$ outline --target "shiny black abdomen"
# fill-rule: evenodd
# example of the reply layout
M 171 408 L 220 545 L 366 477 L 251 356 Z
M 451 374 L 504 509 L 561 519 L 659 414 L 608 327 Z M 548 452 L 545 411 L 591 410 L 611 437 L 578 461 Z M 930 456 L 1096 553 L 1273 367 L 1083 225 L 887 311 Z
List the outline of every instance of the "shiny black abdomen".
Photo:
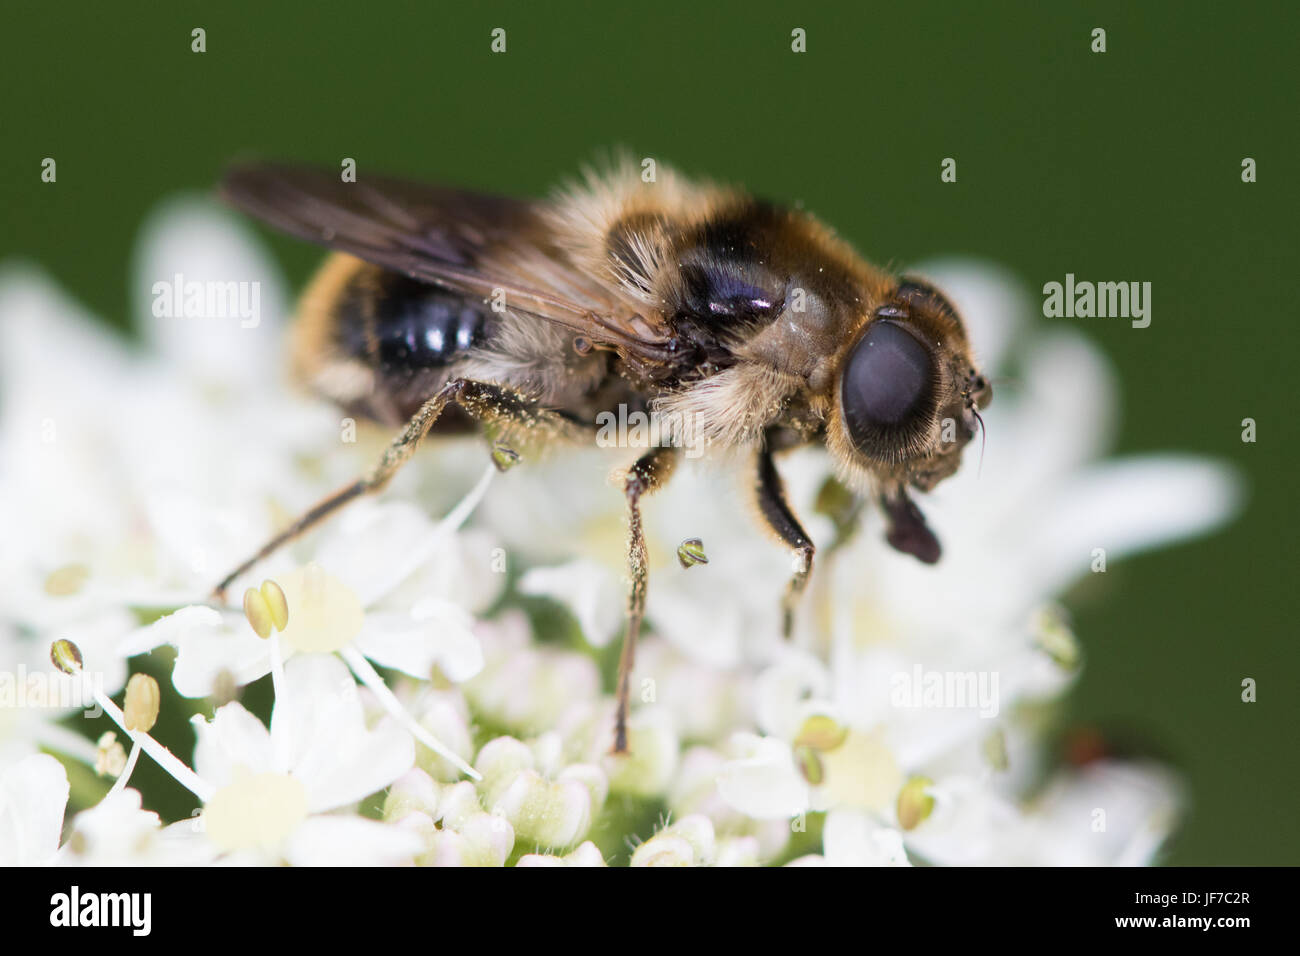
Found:
M 480 299 L 468 297 L 365 263 L 347 279 L 334 304 L 333 347 L 344 356 L 357 360 L 374 373 L 368 393 L 346 403 L 348 412 L 393 426 L 403 423 L 453 375 L 456 363 L 490 338 L 495 317 Z M 455 409 L 448 409 L 435 428 L 439 431 L 462 431 L 471 423 Z
M 480 302 L 393 272 L 365 269 L 349 283 L 339 307 L 338 344 L 345 353 L 362 358 L 384 378 L 402 378 L 447 365 L 484 340 L 487 329 L 486 307 Z

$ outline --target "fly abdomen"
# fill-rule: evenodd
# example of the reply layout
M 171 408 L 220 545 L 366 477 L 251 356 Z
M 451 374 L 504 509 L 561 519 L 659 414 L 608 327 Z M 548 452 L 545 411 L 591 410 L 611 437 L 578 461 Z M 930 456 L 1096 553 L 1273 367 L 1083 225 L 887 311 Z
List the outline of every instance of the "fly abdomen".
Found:
M 345 292 L 339 311 L 338 336 L 342 351 L 363 359 L 382 376 L 401 376 L 450 364 L 483 341 L 487 329 L 482 303 L 394 272 L 366 268 L 358 273 Z
M 432 294 L 393 303 L 389 314 L 376 317 L 376 330 L 379 364 L 385 368 L 428 368 L 443 365 L 481 341 L 484 323 L 482 314 L 459 298 L 436 291 Z

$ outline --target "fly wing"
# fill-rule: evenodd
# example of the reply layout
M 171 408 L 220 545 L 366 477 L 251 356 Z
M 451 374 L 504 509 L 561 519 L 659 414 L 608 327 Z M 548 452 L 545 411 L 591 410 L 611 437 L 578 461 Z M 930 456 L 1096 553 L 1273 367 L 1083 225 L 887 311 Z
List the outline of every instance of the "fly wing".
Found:
M 237 208 L 290 235 L 346 253 L 413 278 L 487 300 L 502 295 L 509 310 L 562 326 L 595 343 L 650 361 L 665 361 L 670 355 L 667 335 L 634 311 L 609 287 L 578 269 L 550 239 L 538 203 L 370 175 L 353 182 L 343 182 L 337 172 L 293 165 L 252 164 L 233 167 L 222 180 L 220 194 Z

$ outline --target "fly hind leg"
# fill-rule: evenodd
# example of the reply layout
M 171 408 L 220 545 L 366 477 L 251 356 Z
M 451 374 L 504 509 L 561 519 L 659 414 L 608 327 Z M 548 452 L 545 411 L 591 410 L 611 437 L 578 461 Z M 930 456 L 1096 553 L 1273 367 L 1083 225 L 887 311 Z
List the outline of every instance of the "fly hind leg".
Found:
M 365 475 L 319 502 L 264 544 L 255 554 L 224 577 L 214 590 L 213 596 L 221 601 L 233 582 L 280 548 L 316 526 L 353 500 L 382 490 L 412 455 L 449 403 L 455 403 L 491 430 L 516 436 L 538 436 L 572 433 L 576 426 L 555 412 L 542 408 L 521 394 L 499 385 L 459 378 L 448 382 L 421 406 L 381 456 L 380 461 Z M 500 468 L 505 463 L 494 450 L 494 458 Z

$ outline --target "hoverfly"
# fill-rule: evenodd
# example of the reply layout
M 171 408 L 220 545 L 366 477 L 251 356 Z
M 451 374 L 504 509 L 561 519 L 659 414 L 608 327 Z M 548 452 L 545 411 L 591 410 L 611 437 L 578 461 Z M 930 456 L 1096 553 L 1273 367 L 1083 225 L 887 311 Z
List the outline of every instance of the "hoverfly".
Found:
M 721 186 L 689 181 L 661 167 L 650 184 L 629 164 L 564 189 L 547 201 L 528 201 L 373 176 L 345 183 L 335 172 L 259 163 L 233 168 L 221 184 L 226 200 L 275 228 L 335 250 L 304 294 L 292 344 L 296 376 L 346 411 L 401 429 L 372 470 L 311 508 L 222 581 L 217 593 L 267 555 L 352 500 L 383 488 L 428 433 L 479 425 L 501 451 L 554 440 L 590 440 L 599 414 L 620 407 L 656 413 L 679 426 L 629 468 L 623 481 L 630 521 L 627 626 L 620 663 L 614 752 L 625 752 L 629 677 L 646 599 L 647 564 L 639 501 L 667 481 L 685 443 L 752 454 L 757 512 L 768 529 L 794 553 L 794 572 L 782 600 L 787 628 L 811 570 L 815 547 L 786 500 L 773 455 L 807 442 L 825 445 L 840 481 L 857 495 L 878 499 L 888 523 L 887 541 L 924 562 L 938 561 L 940 548 L 908 490 L 928 490 L 953 473 L 991 395 L 955 309 L 941 293 L 919 278 L 897 278 L 870 265 L 812 216 Z

